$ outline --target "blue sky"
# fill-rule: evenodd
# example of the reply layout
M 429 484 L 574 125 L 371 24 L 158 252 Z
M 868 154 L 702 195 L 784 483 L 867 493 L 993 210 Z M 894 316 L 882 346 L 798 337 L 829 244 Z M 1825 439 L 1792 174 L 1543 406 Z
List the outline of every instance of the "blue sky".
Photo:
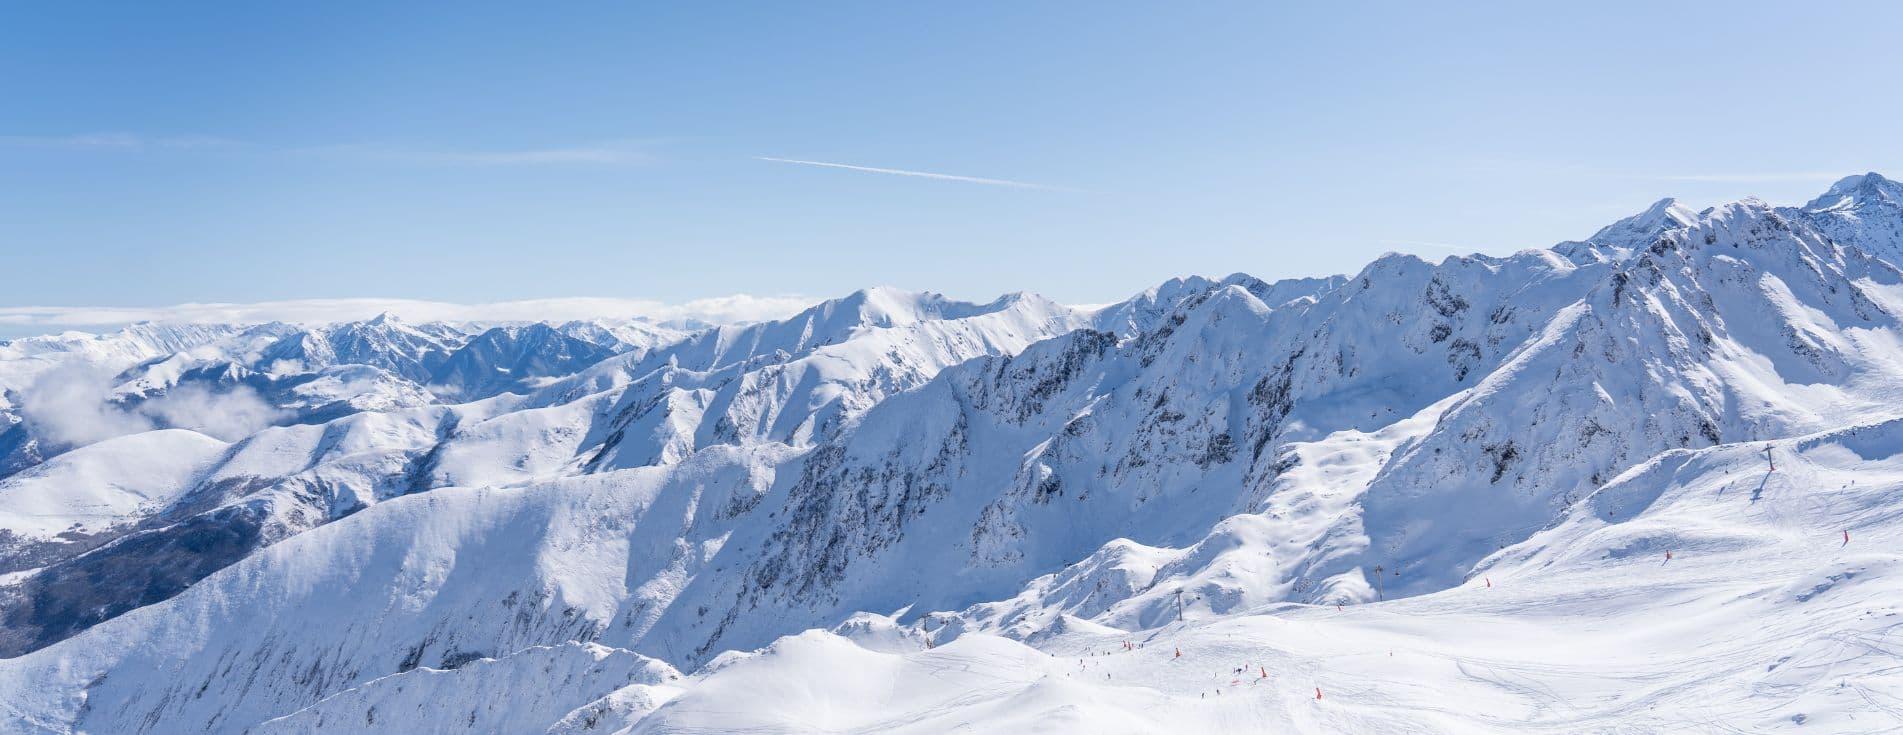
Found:
M 1800 203 L 1845 173 L 1903 171 L 1895 61 L 1903 5 L 1702 3 L 1438 4 L 1101 3 L 405 4 L 343 3 L 38 3 L 14 6 L 0 35 L 0 234 L 1 306 L 135 305 L 386 296 L 461 302 L 588 296 L 681 301 L 733 293 L 830 296 L 877 283 L 977 299 L 1022 288 L 1076 303 L 1114 300 L 1176 274 L 1291 276 L 1353 271 L 1383 251 L 1503 253 L 1582 236 L 1667 194 L 1699 207 L 1748 195 Z

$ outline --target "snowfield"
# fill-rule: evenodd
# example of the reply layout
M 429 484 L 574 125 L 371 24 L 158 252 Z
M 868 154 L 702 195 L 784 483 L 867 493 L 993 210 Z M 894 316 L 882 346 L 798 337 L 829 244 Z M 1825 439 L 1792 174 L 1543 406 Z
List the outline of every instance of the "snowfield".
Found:
M 883 288 L 858 292 L 781 321 L 680 330 L 642 322 L 410 324 L 389 317 L 331 325 L 138 325 L 112 335 L 62 335 L 0 343 L 0 732 L 938 733 L 943 732 L 1898 732 L 1903 724 L 1903 269 L 1903 185 L 1869 174 L 1848 177 L 1802 208 L 1745 200 L 1696 213 L 1668 199 L 1587 239 L 1503 257 L 1383 257 L 1354 275 L 1269 283 L 1247 276 L 1174 279 L 1116 305 L 1078 310 L 1026 293 L 977 304 Z

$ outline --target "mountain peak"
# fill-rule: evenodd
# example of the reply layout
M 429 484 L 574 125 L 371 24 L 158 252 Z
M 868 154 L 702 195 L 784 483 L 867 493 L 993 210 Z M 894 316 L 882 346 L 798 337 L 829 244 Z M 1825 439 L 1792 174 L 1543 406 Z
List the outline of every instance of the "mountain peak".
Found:
M 1848 176 L 1836 182 L 1821 196 L 1805 205 L 1805 209 L 1812 211 L 1829 211 L 1856 208 L 1869 203 L 1880 203 L 1903 207 L 1903 185 L 1874 172 L 1868 172 L 1863 174 Z
M 820 304 L 807 311 L 816 314 L 837 314 L 846 321 L 842 326 L 890 327 L 941 319 L 961 319 L 1007 309 L 1019 304 L 1049 301 L 1043 297 L 1025 292 L 1006 294 L 988 303 L 980 304 L 953 299 L 937 292 L 914 292 L 892 287 L 881 286 L 860 290 L 840 299 Z
M 1598 231 L 1590 240 L 1607 244 L 1627 245 L 1649 239 L 1664 231 L 1688 225 L 1696 221 L 1696 213 L 1671 196 L 1659 200 L 1643 211 L 1618 221 Z
M 1599 262 L 1623 259 L 1627 254 L 1652 242 L 1665 232 L 1693 225 L 1700 215 L 1669 196 L 1657 201 L 1642 211 L 1617 221 L 1601 229 L 1584 241 L 1571 241 L 1554 245 L 1554 250 L 1575 263 Z

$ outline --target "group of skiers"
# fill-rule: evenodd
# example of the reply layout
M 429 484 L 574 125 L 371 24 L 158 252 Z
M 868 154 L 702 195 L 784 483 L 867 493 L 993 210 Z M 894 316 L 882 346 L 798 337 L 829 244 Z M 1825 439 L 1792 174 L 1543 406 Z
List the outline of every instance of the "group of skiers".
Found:
M 1232 669 L 1230 686 L 1235 687 L 1243 683 L 1242 678 L 1250 668 L 1257 668 L 1257 675 L 1251 683 L 1262 681 L 1270 678 L 1265 665 L 1257 664 L 1246 664 Z M 1123 652 L 1132 652 L 1145 648 L 1143 643 L 1126 640 L 1119 643 Z M 1184 653 L 1180 647 L 1173 647 L 1172 661 L 1184 658 Z M 1086 670 L 1093 665 L 1084 658 L 1079 658 L 1079 671 Z M 1108 656 L 1115 652 L 1110 651 L 1098 652 L 1092 651 L 1088 657 Z M 1200 698 L 1206 699 L 1210 692 L 1200 692 Z M 1218 687 L 1213 690 L 1220 697 L 1222 688 Z M 1105 679 L 1113 678 L 1109 672 L 1105 672 Z M 1317 700 L 1321 699 L 1320 689 L 1317 689 Z

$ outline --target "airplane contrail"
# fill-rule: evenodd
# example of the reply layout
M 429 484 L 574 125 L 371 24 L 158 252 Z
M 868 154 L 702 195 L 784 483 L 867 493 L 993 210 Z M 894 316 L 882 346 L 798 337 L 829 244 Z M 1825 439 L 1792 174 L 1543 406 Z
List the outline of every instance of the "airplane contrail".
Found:
M 758 156 L 756 160 L 813 166 L 863 172 L 915 177 L 1027 189 L 1069 191 L 1065 188 L 1011 180 L 875 167 L 829 162 Z

